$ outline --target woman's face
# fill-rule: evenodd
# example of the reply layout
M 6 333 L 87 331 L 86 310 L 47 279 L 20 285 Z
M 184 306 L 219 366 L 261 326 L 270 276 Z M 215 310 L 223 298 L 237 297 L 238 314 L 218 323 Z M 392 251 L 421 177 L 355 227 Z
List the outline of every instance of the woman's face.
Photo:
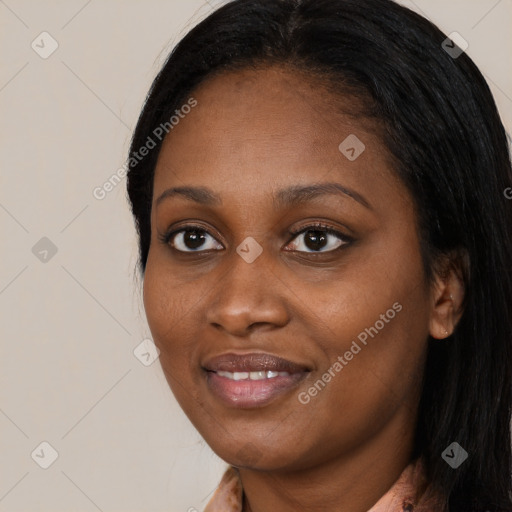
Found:
M 165 140 L 156 166 L 151 221 L 152 237 L 144 280 L 144 301 L 147 317 L 165 375 L 181 407 L 214 451 L 227 462 L 238 466 L 264 469 L 305 468 L 378 443 L 391 453 L 412 439 L 429 331 L 430 297 L 423 271 L 414 209 L 410 195 L 392 172 L 389 155 L 381 141 L 361 121 L 339 113 L 344 102 L 302 76 L 276 68 L 226 73 L 206 81 L 192 95 L 198 104 L 183 115 Z M 178 232 L 165 241 L 165 233 Z M 318 223 L 335 231 L 327 233 Z

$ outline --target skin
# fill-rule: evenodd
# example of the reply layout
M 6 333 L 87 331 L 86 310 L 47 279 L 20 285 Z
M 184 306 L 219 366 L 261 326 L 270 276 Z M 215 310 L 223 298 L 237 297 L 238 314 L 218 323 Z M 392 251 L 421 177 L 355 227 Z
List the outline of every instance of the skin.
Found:
M 239 468 L 247 499 L 246 510 L 314 511 L 327 509 L 348 512 L 364 512 L 370 509 L 397 479 L 410 460 L 428 337 L 446 338 L 459 320 L 454 311 L 462 299 L 462 287 L 453 272 L 429 286 L 423 273 L 413 198 L 393 173 L 392 160 L 374 129 L 364 120 L 343 115 L 343 108 L 355 105 L 351 98 L 334 98 L 318 83 L 290 70 L 272 67 L 224 73 L 202 83 L 192 94 L 199 104 L 166 136 L 156 167 L 151 221 L 152 237 L 144 280 L 144 304 L 153 339 L 161 351 L 160 361 L 170 386 L 184 411 L 212 449 L 223 459 Z M 208 389 L 201 365 L 207 358 L 228 352 L 267 352 L 308 366 L 313 370 L 297 388 L 261 408 L 241 409 L 225 406 Z M 305 406 L 296 398 L 301 391 L 307 391 L 349 348 L 360 332 L 373 325 L 397 301 L 403 309 L 315 396 Z M 362 195 L 371 206 L 367 207 L 347 195 L 326 195 L 278 209 L 273 195 L 284 187 L 333 181 Z M 204 253 L 181 252 L 158 238 L 170 228 L 181 229 L 192 222 L 207 230 Z M 355 240 L 334 251 L 340 240 L 328 233 L 327 244 L 317 255 L 307 243 L 308 234 L 289 235 L 289 229 L 300 229 L 320 220 Z M 208 187 L 222 198 L 222 205 L 205 206 L 176 195 L 156 203 L 166 189 L 183 185 Z M 337 147 L 351 133 L 365 143 L 365 150 L 355 161 L 349 161 Z M 254 238 L 264 251 L 253 263 L 247 263 L 235 250 L 248 237 Z M 180 249 L 192 251 L 192 247 L 181 244 Z

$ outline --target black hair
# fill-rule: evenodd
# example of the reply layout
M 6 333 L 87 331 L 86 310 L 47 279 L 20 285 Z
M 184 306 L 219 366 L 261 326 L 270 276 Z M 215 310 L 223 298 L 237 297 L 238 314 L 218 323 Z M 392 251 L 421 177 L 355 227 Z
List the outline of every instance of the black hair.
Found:
M 453 334 L 442 343 L 430 339 L 414 445 L 414 457 L 423 455 L 431 488 L 441 493 L 450 512 L 512 510 L 512 459 L 511 430 L 512 386 L 512 203 L 503 192 L 511 187 L 512 173 L 506 134 L 490 91 L 481 73 L 466 53 L 456 57 L 445 42 L 447 36 L 425 18 L 389 0 L 234 0 L 221 7 L 192 29 L 172 51 L 150 89 L 131 141 L 127 188 L 139 238 L 139 268 L 144 275 L 151 237 L 150 219 L 154 172 L 162 140 L 143 158 L 132 158 L 159 126 L 167 122 L 201 82 L 215 74 L 254 66 L 282 65 L 317 76 L 339 95 L 356 91 L 359 97 L 370 99 L 360 116 L 377 118 L 383 127 L 383 141 L 394 159 L 396 172 L 409 189 L 416 205 L 423 260 L 429 278 L 447 254 L 460 273 L 465 287 L 464 312 Z M 454 440 L 468 452 L 468 459 L 455 470 L 440 455 Z

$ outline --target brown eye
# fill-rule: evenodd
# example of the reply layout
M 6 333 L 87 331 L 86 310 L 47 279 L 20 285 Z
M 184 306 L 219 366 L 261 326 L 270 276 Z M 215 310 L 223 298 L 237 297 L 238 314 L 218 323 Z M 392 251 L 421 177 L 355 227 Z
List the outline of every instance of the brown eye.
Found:
M 293 250 L 301 252 L 309 252 L 313 253 L 318 252 L 330 252 L 335 250 L 352 241 L 346 235 L 328 226 L 317 225 L 313 226 L 309 226 L 298 232 L 291 233 L 298 236 L 296 238 L 303 237 L 303 241 L 298 244 L 295 242 Z M 328 250 L 321 250 L 325 248 Z
M 175 249 L 181 252 L 198 252 L 215 249 L 220 249 L 224 248 L 220 244 L 216 243 L 214 239 L 205 229 L 191 226 L 174 232 L 165 237 L 167 242 Z

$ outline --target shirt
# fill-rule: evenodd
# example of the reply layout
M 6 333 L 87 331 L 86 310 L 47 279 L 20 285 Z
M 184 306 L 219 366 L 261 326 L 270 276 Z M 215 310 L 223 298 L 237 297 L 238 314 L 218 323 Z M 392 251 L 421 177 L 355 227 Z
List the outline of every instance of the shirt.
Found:
M 392 486 L 368 512 L 440 512 L 444 510 L 441 497 L 433 495 L 426 495 L 425 490 L 426 485 L 425 470 L 422 459 L 418 458 L 406 467 Z M 205 508 L 203 512 L 243 512 L 243 489 L 238 470 L 231 465 L 225 472 L 217 489 Z

